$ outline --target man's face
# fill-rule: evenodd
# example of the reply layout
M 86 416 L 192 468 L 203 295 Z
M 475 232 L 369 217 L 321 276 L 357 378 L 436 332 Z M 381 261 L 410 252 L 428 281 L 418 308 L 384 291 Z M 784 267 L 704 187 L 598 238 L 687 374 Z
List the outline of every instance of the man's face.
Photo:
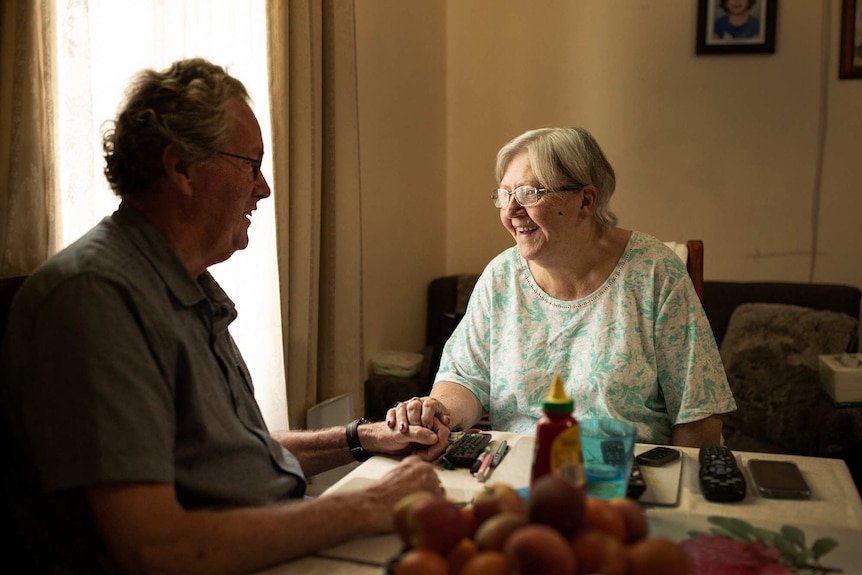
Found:
M 202 211 L 205 215 L 201 249 L 205 253 L 210 255 L 208 265 L 226 260 L 237 250 L 244 249 L 249 244 L 248 229 L 251 224 L 251 215 L 260 199 L 269 197 L 271 191 L 263 173 L 258 173 L 256 179 L 254 162 L 236 157 L 241 156 L 259 161 L 264 153 L 260 127 L 250 107 L 238 97 L 231 101 L 229 108 L 234 115 L 233 132 L 228 142 L 221 151 L 205 164 L 207 172 L 202 185 L 197 191 Z

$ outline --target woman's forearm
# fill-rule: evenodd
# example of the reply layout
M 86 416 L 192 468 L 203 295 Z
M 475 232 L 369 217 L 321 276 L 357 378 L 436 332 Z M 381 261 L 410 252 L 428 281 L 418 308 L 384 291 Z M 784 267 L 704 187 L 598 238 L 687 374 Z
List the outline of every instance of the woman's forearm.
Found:
M 438 381 L 434 385 L 430 395 L 444 405 L 449 412 L 450 419 L 449 424 L 449 429 L 467 429 L 473 426 L 482 418 L 483 412 L 481 404 L 476 396 L 462 385 L 447 381 Z

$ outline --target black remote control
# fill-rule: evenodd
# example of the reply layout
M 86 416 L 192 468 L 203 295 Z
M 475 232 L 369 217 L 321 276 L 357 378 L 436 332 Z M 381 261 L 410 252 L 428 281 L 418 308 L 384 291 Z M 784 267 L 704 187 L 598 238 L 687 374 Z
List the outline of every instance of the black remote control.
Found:
M 639 466 L 637 462 L 633 462 L 632 464 L 627 486 L 627 490 L 626 497 L 637 500 L 646 490 L 647 486 L 643 477 Z
M 455 441 L 448 449 L 444 457 L 452 466 L 470 468 L 488 445 L 491 440 L 491 435 L 487 433 L 475 432 L 465 432 L 462 436 Z
M 746 492 L 746 484 L 744 476 L 737 465 L 735 456 L 729 448 L 720 445 L 718 446 L 705 446 L 700 448 L 699 457 L 700 466 L 699 477 L 701 492 L 707 500 L 718 502 L 734 502 L 744 499 Z

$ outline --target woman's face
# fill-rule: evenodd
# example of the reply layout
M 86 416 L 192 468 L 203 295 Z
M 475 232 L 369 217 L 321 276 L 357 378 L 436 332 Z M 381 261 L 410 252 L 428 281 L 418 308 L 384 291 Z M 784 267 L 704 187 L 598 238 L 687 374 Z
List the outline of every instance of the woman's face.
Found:
M 559 194 L 542 196 L 536 206 L 522 207 L 511 195 L 506 207 L 500 208 L 500 219 L 504 226 L 513 236 L 521 254 L 527 261 L 548 262 L 556 255 L 563 257 L 571 254 L 571 241 L 578 226 L 582 193 L 563 192 Z M 540 187 L 531 168 L 528 155 L 524 152 L 512 159 L 505 171 L 500 187 L 509 191 L 525 185 Z

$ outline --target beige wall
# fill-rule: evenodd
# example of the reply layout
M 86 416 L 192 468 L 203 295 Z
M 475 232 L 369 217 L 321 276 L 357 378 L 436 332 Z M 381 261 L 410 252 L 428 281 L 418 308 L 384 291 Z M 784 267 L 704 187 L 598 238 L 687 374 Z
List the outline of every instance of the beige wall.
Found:
M 425 288 L 431 277 L 481 269 L 492 257 L 512 244 L 487 196 L 495 185 L 493 171 L 496 150 L 510 138 L 530 128 L 551 125 L 581 125 L 594 133 L 617 171 L 617 190 L 612 203 L 623 227 L 638 229 L 668 240 L 699 238 L 704 241 L 706 279 L 838 282 L 862 286 L 862 176 L 862 80 L 837 80 L 840 1 L 781 0 L 778 11 L 776 54 L 695 56 L 696 2 L 689 0 L 357 0 L 357 45 L 359 60 L 367 356 L 386 347 L 415 350 L 424 343 Z
M 356 0 L 356 20 L 363 242 L 363 290 L 366 358 L 384 349 L 418 351 L 424 344 L 426 286 L 432 279 L 445 273 L 446 217 L 445 196 L 446 166 L 445 21 L 446 5 L 444 1 Z

